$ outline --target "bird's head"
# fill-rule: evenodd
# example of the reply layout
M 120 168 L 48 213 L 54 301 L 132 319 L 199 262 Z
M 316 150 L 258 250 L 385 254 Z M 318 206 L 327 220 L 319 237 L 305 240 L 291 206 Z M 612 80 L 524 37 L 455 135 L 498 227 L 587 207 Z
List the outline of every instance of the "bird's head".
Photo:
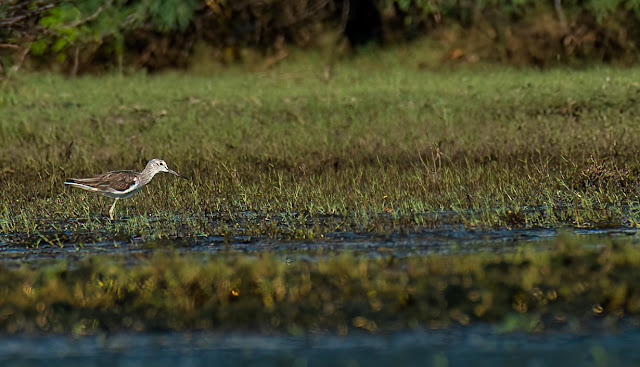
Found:
M 186 178 L 173 170 L 169 169 L 165 161 L 161 159 L 160 159 L 155 158 L 148 162 L 147 167 L 146 169 L 150 169 L 156 172 L 165 172 L 170 173 L 182 178 Z

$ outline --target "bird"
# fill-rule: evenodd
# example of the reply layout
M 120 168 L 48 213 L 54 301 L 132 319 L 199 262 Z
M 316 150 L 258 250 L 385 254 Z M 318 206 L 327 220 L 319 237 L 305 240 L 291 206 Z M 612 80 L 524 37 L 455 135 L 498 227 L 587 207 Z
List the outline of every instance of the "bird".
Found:
M 138 191 L 144 186 L 150 182 L 155 175 L 160 172 L 167 172 L 182 178 L 186 178 L 173 170 L 169 169 L 165 161 L 157 158 L 149 161 L 142 172 L 123 170 L 107 172 L 95 177 L 85 178 L 72 178 L 64 182 L 64 184 L 83 189 L 88 191 L 95 192 L 114 199 L 114 201 L 109 211 L 110 220 L 114 220 L 113 211 L 118 200 L 129 197 Z

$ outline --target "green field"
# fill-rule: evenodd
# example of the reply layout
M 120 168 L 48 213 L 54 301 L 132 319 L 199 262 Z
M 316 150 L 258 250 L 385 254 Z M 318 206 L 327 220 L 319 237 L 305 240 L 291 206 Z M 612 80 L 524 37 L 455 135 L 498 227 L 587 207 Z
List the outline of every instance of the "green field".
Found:
M 257 73 L 230 70 L 206 77 L 188 74 L 87 76 L 75 79 L 49 74 L 21 75 L 2 86 L 0 118 L 0 229 L 4 234 L 50 229 L 72 218 L 82 218 L 85 231 L 102 227 L 112 200 L 62 185 L 65 178 L 86 176 L 117 169 L 142 169 L 150 158 L 161 157 L 190 181 L 161 176 L 139 194 L 118 204 L 114 226 L 122 233 L 147 236 L 161 235 L 252 234 L 271 236 L 316 237 L 334 229 L 336 220 L 342 230 L 361 232 L 384 232 L 458 223 L 468 227 L 636 226 L 639 221 L 637 187 L 640 122 L 638 102 L 640 95 L 640 69 L 597 67 L 585 70 L 559 70 L 541 71 L 508 69 L 424 71 L 386 55 L 377 63 L 363 56 L 340 64 L 327 71 L 316 63 L 293 62 L 270 71 Z M 250 221 L 240 229 L 233 226 L 246 211 L 263 219 L 278 216 L 275 227 L 263 220 Z M 149 216 L 161 225 L 153 231 Z M 211 214 L 221 219 L 212 227 Z

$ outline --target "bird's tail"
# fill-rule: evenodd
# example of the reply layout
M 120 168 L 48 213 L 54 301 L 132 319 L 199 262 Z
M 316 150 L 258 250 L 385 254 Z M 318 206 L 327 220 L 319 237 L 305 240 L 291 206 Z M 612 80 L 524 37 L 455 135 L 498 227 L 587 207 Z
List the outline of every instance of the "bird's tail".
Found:
M 64 182 L 64 184 L 80 188 L 85 190 L 92 191 L 99 191 L 97 188 L 81 183 L 81 180 L 77 179 L 68 179 L 70 180 Z

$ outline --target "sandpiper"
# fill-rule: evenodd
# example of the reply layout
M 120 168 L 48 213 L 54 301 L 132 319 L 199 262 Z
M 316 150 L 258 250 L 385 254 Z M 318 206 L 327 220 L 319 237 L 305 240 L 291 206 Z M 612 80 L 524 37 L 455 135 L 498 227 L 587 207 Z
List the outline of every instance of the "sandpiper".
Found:
M 104 195 L 114 199 L 114 202 L 109 211 L 110 220 L 113 220 L 113 211 L 118 200 L 122 198 L 127 198 L 135 193 L 151 181 L 155 174 L 161 172 L 167 172 L 182 178 L 186 178 L 169 168 L 165 161 L 160 159 L 153 159 L 147 163 L 143 171 L 139 172 L 124 170 L 107 172 L 96 177 L 76 179 L 69 179 L 65 184 L 77 187 Z

